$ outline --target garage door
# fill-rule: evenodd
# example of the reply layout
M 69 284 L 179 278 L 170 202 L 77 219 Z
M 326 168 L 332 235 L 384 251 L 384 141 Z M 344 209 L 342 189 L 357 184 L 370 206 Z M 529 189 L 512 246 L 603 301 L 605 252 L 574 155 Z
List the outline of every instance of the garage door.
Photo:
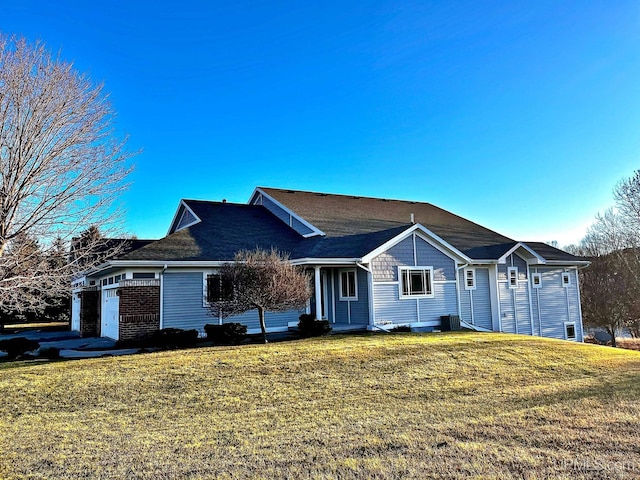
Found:
M 111 338 L 115 340 L 119 340 L 119 298 L 117 295 L 117 288 L 102 290 L 101 328 L 101 336 Z

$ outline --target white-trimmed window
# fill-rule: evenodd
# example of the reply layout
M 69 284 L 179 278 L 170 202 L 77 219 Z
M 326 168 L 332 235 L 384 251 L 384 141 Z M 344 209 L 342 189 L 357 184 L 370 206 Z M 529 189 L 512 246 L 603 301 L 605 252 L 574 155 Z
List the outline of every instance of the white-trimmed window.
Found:
M 429 266 L 425 267 L 420 266 L 418 267 L 399 267 L 400 291 L 400 298 L 434 297 L 433 284 L 433 267 Z
M 155 279 L 155 273 L 151 272 L 133 272 L 132 278 L 135 280 L 136 279 Z
M 568 340 L 575 340 L 576 338 L 576 327 L 575 322 L 566 322 L 564 323 L 565 331 L 565 339 Z
M 569 287 L 571 284 L 571 277 L 569 272 L 563 272 L 561 279 L 563 288 L 564 287 Z
M 357 273 L 355 269 L 351 269 L 349 270 L 344 270 L 340 271 L 339 281 L 340 285 L 340 290 L 339 300 L 344 301 L 358 301 L 357 277 Z
M 517 288 L 518 278 L 518 267 L 508 267 L 507 274 L 509 288 L 513 289 Z
M 223 282 L 220 274 L 215 273 L 206 275 L 206 302 L 212 303 L 224 301 L 229 301 L 233 299 L 233 286 L 227 282 Z
M 533 288 L 541 288 L 542 286 L 542 277 L 541 273 L 532 273 L 531 275 Z
M 464 270 L 465 285 L 465 289 L 468 290 L 475 290 L 476 288 L 476 281 L 475 268 L 468 268 Z

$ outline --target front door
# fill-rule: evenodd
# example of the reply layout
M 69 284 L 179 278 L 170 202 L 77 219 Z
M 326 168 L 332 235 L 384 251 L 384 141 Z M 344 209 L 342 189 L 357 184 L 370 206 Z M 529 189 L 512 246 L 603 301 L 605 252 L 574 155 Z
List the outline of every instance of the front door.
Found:
M 80 316 L 81 300 L 81 296 L 80 292 L 74 292 L 72 295 L 71 318 L 71 331 L 80 331 Z
M 116 288 L 102 290 L 101 328 L 100 336 L 110 338 L 115 340 L 119 340 L 119 299 Z

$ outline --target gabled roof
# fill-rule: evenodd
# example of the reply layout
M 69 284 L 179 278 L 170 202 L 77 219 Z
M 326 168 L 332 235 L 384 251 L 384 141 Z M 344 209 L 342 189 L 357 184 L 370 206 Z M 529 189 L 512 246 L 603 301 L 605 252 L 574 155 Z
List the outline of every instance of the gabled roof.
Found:
M 304 263 L 305 259 L 357 260 L 372 254 L 383 245 L 394 242 L 414 231 L 426 235 L 463 261 L 479 260 L 496 261 L 516 248 L 528 250 L 543 263 L 547 260 L 556 262 L 579 263 L 582 259 L 539 242 L 517 242 L 470 221 L 427 203 L 325 194 L 309 192 L 263 188 L 264 192 L 321 230 L 325 235 L 306 238 L 298 233 L 263 206 L 190 200 L 182 200 L 172 223 L 172 232 L 165 237 L 120 257 L 124 261 L 178 262 L 184 261 L 221 262 L 233 260 L 235 253 L 244 249 L 276 249 Z M 197 222 L 185 222 L 177 228 L 184 211 L 197 218 Z M 416 224 L 410 223 L 412 213 Z
M 182 200 L 201 221 L 158 240 L 121 258 L 123 260 L 186 261 L 229 261 L 233 259 L 236 252 L 243 249 L 251 250 L 257 248 L 267 249 L 276 248 L 281 252 L 292 253 L 298 246 L 302 237 L 285 225 L 262 206 L 191 200 Z
M 548 262 L 558 262 L 581 263 L 589 263 L 587 258 L 576 256 L 564 251 L 542 242 L 521 242 L 528 246 L 541 256 Z
M 260 187 L 260 189 L 324 232 L 327 238 L 338 238 L 347 235 L 361 235 L 410 226 L 412 214 L 414 222 L 422 225 L 454 247 L 469 257 L 479 259 L 496 259 L 515 245 L 516 241 L 429 203 L 320 193 Z

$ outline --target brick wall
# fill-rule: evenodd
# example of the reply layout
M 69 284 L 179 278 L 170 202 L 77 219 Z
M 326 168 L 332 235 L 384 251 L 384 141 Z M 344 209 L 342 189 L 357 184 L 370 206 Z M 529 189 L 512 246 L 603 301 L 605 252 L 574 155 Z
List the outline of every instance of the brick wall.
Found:
M 83 290 L 80 294 L 80 333 L 81 337 L 94 337 L 99 335 L 100 303 L 100 291 L 93 289 L 95 290 Z
M 160 328 L 160 289 L 159 285 L 133 285 L 118 288 L 119 298 L 119 311 L 120 315 L 119 340 L 127 340 L 143 338 L 148 336 Z

